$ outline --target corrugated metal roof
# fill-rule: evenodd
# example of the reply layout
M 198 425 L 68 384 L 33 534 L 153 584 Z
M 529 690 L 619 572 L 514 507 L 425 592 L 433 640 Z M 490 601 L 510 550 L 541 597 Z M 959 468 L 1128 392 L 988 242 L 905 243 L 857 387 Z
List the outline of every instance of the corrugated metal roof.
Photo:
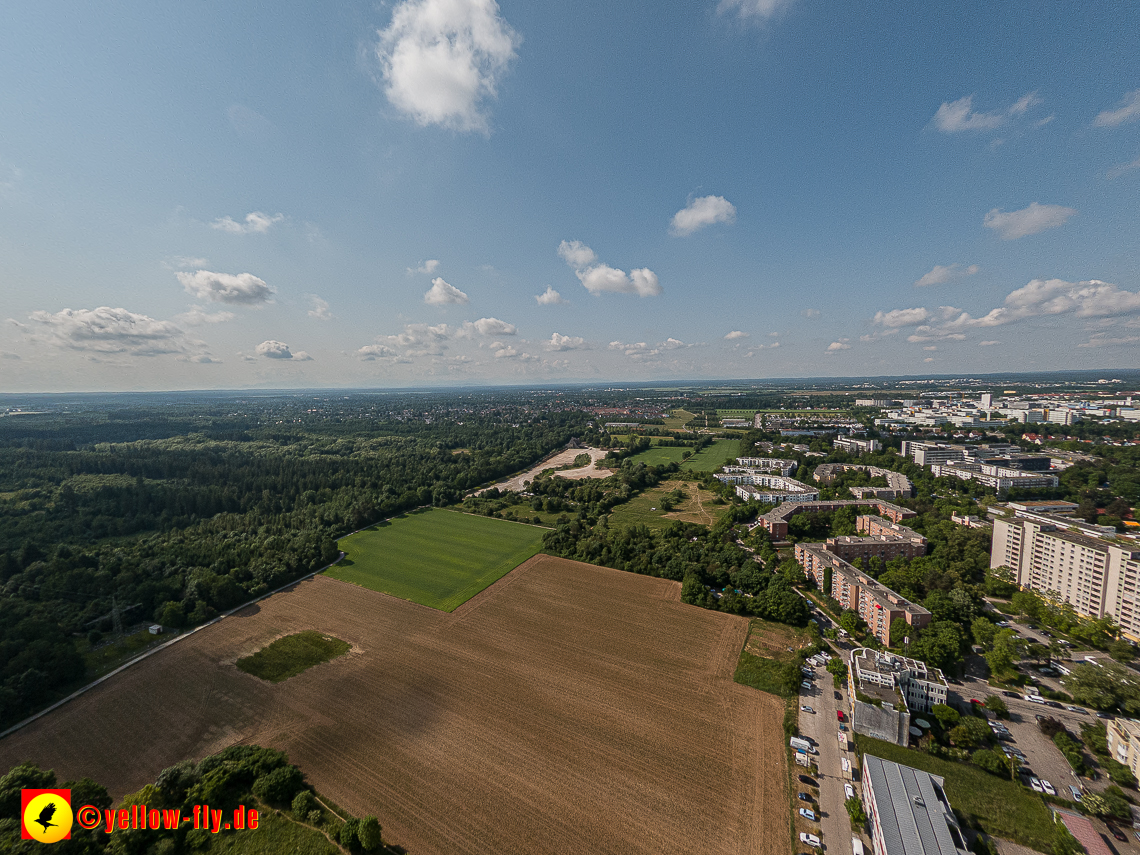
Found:
M 943 789 L 943 778 L 867 754 L 864 758 L 863 773 L 868 779 L 875 802 L 874 807 L 888 855 L 956 855 L 966 850 L 957 846 L 949 825 L 955 822 Z M 961 832 L 955 829 L 961 841 Z

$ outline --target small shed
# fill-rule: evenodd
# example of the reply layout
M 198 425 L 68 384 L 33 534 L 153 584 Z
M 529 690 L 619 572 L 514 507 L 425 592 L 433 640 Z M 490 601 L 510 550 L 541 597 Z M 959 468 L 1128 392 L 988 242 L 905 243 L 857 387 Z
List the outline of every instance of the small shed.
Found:
M 157 635 L 162 633 L 163 629 L 162 625 L 154 624 L 149 627 L 149 633 L 152 635 Z

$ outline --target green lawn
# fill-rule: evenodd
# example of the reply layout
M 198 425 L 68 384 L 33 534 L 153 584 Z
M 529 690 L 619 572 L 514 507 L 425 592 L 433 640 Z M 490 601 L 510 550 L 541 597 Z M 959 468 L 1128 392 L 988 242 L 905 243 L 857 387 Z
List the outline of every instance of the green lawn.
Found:
M 245 830 L 228 832 L 209 837 L 207 852 L 211 855 L 276 855 L 287 852 L 293 855 L 341 855 L 342 850 L 332 844 L 320 831 L 279 815 L 275 811 L 262 807 L 259 816 L 259 827 L 255 830 Z
M 447 612 L 452 611 L 540 551 L 544 529 L 513 522 L 437 509 L 409 514 L 377 525 L 341 539 L 338 547 L 347 554 L 344 559 L 325 573 L 329 576 Z
M 739 441 L 734 439 L 718 439 L 711 445 L 695 454 L 687 460 L 682 459 L 684 453 L 693 449 L 682 447 L 652 447 L 630 458 L 635 462 L 641 462 L 647 465 L 659 465 L 672 462 L 680 463 L 684 469 L 705 472 L 712 472 L 724 465 L 726 461 L 733 459 L 739 455 Z
M 350 649 L 350 645 L 342 640 L 310 630 L 294 634 L 277 640 L 253 655 L 237 660 L 236 665 L 240 670 L 273 683 L 281 682 L 304 671 L 308 668 L 344 654 Z
M 860 735 L 857 739 L 859 755 L 865 753 L 944 777 L 946 795 L 954 808 L 969 817 L 973 817 L 988 835 L 1009 839 L 1038 851 L 1047 851 L 1050 846 L 1052 825 L 1049 809 L 1040 796 L 1012 781 L 999 778 L 972 765 L 944 760 L 919 751 L 909 749 Z
M 714 525 L 729 508 L 727 504 L 713 505 L 714 494 L 700 488 L 696 482 L 669 481 L 657 487 L 648 489 L 628 501 L 614 507 L 610 515 L 610 526 L 626 526 L 643 524 L 654 530 L 662 530 L 675 521 Z M 685 491 L 687 498 L 668 514 L 660 507 L 663 496 L 680 486 Z

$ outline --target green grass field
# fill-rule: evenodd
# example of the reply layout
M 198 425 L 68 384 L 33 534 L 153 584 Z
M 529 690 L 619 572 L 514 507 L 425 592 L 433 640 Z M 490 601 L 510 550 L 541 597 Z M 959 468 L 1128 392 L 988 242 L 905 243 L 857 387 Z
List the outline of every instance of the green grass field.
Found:
M 757 411 L 753 409 L 717 409 L 717 417 L 720 419 L 747 419 L 751 420 Z
M 430 510 L 405 515 L 348 536 L 339 541 L 339 548 L 346 553 L 345 558 L 325 573 L 329 576 L 447 612 L 452 611 L 540 551 L 544 529 L 518 523 L 442 510 Z
M 239 669 L 256 677 L 274 683 L 279 683 L 313 666 L 347 653 L 351 646 L 342 640 L 310 630 L 301 632 L 278 639 L 253 655 L 237 660 L 236 665 Z
M 731 439 L 718 439 L 710 446 L 695 454 L 687 460 L 682 460 L 683 454 L 693 449 L 682 447 L 653 447 L 630 458 L 635 462 L 642 462 L 648 465 L 659 465 L 672 462 L 680 463 L 682 468 L 702 472 L 712 472 L 724 465 L 726 461 L 733 459 L 739 455 L 739 441 Z
M 663 530 L 675 521 L 714 525 L 729 509 L 729 505 L 716 505 L 712 503 L 715 494 L 701 489 L 696 482 L 669 481 L 657 487 L 648 489 L 626 502 L 614 507 L 610 515 L 610 526 L 645 525 L 653 530 Z M 668 514 L 661 507 L 661 499 L 679 485 L 685 491 L 687 498 Z
M 944 760 L 919 751 L 909 749 L 860 735 L 857 739 L 859 754 L 865 753 L 941 776 L 945 779 L 946 794 L 955 809 L 976 820 L 982 829 L 992 836 L 1009 839 L 1038 851 L 1047 851 L 1050 845 L 1051 822 L 1049 810 L 1040 796 L 1012 781 L 999 778 L 975 766 Z

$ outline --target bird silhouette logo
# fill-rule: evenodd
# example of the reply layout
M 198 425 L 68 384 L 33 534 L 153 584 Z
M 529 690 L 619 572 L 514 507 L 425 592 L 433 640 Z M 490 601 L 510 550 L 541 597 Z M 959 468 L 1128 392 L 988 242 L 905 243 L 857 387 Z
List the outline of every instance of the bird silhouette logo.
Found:
M 70 838 L 73 821 L 73 814 L 71 804 L 71 791 L 67 789 L 22 789 L 21 794 L 22 810 L 21 814 L 22 820 L 21 839 L 34 840 L 44 843 L 53 843 Z

